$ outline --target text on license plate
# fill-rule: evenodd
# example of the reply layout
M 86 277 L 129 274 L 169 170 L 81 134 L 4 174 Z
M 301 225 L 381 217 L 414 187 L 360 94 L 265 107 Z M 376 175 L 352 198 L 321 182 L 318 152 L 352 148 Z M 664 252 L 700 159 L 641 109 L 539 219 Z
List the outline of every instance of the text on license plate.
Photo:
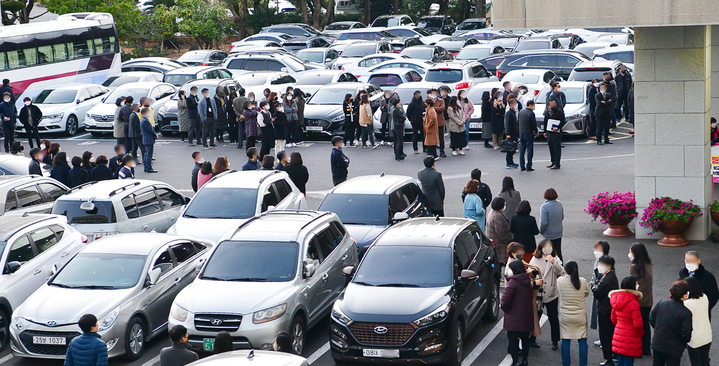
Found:
M 384 358 L 399 358 L 400 354 L 398 349 L 363 349 L 363 357 Z
M 324 129 L 320 126 L 308 126 L 305 128 L 309 131 L 321 131 Z
M 472 129 L 476 129 L 481 128 L 481 123 L 470 123 L 469 126 Z
M 204 338 L 203 341 L 203 351 L 207 352 L 211 352 L 214 351 L 214 347 L 215 339 L 213 338 Z
M 171 121 L 170 124 L 172 126 L 174 126 L 179 125 L 179 121 Z
M 35 344 L 52 345 L 66 345 L 66 338 L 64 337 L 51 337 L 37 336 L 33 336 L 33 343 Z
M 96 126 L 102 128 L 113 127 L 113 122 L 98 122 Z

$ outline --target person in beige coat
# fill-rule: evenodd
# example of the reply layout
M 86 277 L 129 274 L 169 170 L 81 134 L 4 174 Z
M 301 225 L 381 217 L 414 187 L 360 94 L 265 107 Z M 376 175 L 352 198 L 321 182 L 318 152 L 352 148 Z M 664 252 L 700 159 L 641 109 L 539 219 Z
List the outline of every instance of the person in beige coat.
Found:
M 588 350 L 587 339 L 588 327 L 586 303 L 585 300 L 589 293 L 589 289 L 587 281 L 583 278 L 579 276 L 577 263 L 573 261 L 569 261 L 564 265 L 565 275 L 557 279 L 557 287 L 559 295 L 559 314 L 560 334 L 562 341 L 561 347 L 562 357 L 562 366 L 569 366 L 571 363 L 571 339 L 577 339 L 579 344 L 579 362 L 580 366 L 587 366 L 587 356 Z
M 466 145 L 465 123 L 464 116 L 464 112 L 456 96 L 452 96 L 450 100 L 449 105 L 446 109 L 449 118 L 446 122 L 450 133 L 450 148 L 451 146 L 453 156 L 461 155 L 465 155 L 463 149 Z
M 543 302 L 550 325 L 552 346 L 552 350 L 557 350 L 560 339 L 560 333 L 558 311 L 558 299 L 557 278 L 564 273 L 562 262 L 552 244 L 551 240 L 545 239 L 539 243 L 529 264 L 538 267 L 544 280 L 543 287 Z

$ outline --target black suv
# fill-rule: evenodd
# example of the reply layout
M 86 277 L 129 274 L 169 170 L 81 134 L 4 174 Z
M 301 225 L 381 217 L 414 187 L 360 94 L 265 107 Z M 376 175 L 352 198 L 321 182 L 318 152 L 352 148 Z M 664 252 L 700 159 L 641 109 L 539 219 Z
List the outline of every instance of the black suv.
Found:
M 451 16 L 445 15 L 438 15 L 434 16 L 424 16 L 419 19 L 417 23 L 418 27 L 432 34 L 444 34 L 449 35 L 453 34 L 456 30 L 456 24 L 454 20 Z
M 497 77 L 502 78 L 508 71 L 523 69 L 548 69 L 566 80 L 571 72 L 578 63 L 584 61 L 590 61 L 591 59 L 583 54 L 575 51 L 567 50 L 543 50 L 541 51 L 533 51 L 510 53 L 501 64 L 496 67 Z
M 354 272 L 354 278 L 334 304 L 330 320 L 330 342 L 332 356 L 338 364 L 345 361 L 415 363 L 459 366 L 462 362 L 464 337 L 481 321 L 494 322 L 498 318 L 500 270 L 493 243 L 484 234 L 475 221 L 456 218 L 418 218 L 405 221 L 390 228 L 377 238 L 365 255 L 358 268 L 346 267 L 343 271 L 347 276 Z

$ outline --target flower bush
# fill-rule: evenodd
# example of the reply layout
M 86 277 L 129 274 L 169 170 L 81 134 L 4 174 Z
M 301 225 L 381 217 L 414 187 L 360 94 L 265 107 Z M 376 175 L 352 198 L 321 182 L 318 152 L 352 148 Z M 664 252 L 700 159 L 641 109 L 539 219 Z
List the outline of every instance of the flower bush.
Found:
M 680 220 L 686 223 L 698 216 L 702 215 L 700 207 L 694 204 L 693 201 L 686 202 L 668 197 L 655 198 L 650 202 L 649 207 L 644 210 L 639 225 L 650 229 L 651 233 L 660 231 L 662 221 L 667 220 Z
M 625 192 L 627 193 L 617 192 L 611 193 L 607 192 L 603 192 L 592 197 L 588 202 L 588 206 L 584 211 L 592 216 L 594 221 L 599 218 L 602 224 L 607 224 L 612 219 L 622 218 L 631 220 L 638 215 L 636 211 L 636 200 L 634 192 Z

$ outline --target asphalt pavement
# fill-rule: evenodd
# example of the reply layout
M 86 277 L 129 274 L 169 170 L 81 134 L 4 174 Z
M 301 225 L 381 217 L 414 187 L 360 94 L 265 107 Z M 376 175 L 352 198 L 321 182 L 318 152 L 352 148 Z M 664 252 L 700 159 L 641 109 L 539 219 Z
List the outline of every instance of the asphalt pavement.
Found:
M 549 151 L 543 139 L 535 143 L 534 173 L 505 168 L 504 153 L 483 147 L 481 141 L 472 139 L 466 156 L 449 156 L 438 161 L 436 167 L 443 175 L 446 188 L 445 211 L 447 216 L 464 216 L 460 194 L 473 168 L 480 168 L 483 172 L 482 181 L 488 184 L 496 197 L 504 177 L 511 176 L 523 199 L 530 201 L 534 216 L 538 218 L 544 190 L 550 187 L 556 188 L 565 211 L 563 246 L 564 259 L 578 262 L 581 275 L 589 280 L 594 260 L 591 246 L 598 240 L 607 240 L 601 233 L 606 228 L 583 211 L 593 194 L 608 191 L 634 191 L 634 148 L 628 125 L 624 122 L 614 132 L 613 145 L 598 146 L 592 141 L 576 137 L 565 137 L 561 170 L 549 170 L 544 167 L 549 164 Z M 136 178 L 160 180 L 168 183 L 191 196 L 190 175 L 193 165 L 191 153 L 197 149 L 179 141 L 179 138 L 162 136 L 157 142 L 153 166 L 159 174 L 147 174 L 136 168 Z M 411 143 L 405 142 L 406 160 L 401 162 L 394 161 L 392 148 L 383 145 L 376 149 L 348 148 L 344 151 L 351 161 L 349 169 L 350 178 L 362 175 L 397 174 L 416 177 L 417 171 L 423 168 L 423 154 L 412 154 Z M 655 265 L 654 286 L 655 302 L 667 296 L 669 285 L 677 279 L 679 270 L 683 267 L 683 252 L 689 249 L 699 250 L 706 267 L 717 274 L 719 255 L 711 242 L 692 242 L 688 248 L 666 248 L 657 246 L 653 240 L 643 240 Z M 478 365 L 512 365 L 507 353 L 507 342 L 501 316 L 497 323 L 482 323 L 466 336 L 463 366 Z M 300 151 L 310 173 L 307 198 L 309 208 L 316 209 L 326 193 L 332 186 L 329 159 L 331 144 L 325 140 L 313 140 L 289 151 Z M 47 136 L 54 142 L 59 142 L 70 157 L 91 150 L 96 157 L 101 154 L 111 157 L 115 139 L 95 138 L 81 131 L 77 136 L 69 138 Z M 314 365 L 334 365 L 329 353 L 327 321 L 309 331 L 304 355 Z M 529 365 L 560 365 L 561 351 L 552 351 L 548 323 L 542 326 L 543 335 L 538 338 L 540 349 L 531 349 Z M 171 344 L 164 334 L 149 343 L 142 357 L 133 363 L 120 359 L 110 361 L 110 365 L 154 366 L 159 363 L 159 350 Z M 206 160 L 213 162 L 219 156 L 228 156 L 232 169 L 240 169 L 247 159 L 243 151 L 226 142 L 216 149 L 202 150 Z M 620 279 L 627 274 L 629 246 L 637 240 L 633 238 L 608 239 Z M 0 354 L 0 365 L 60 365 L 61 361 L 18 359 L 7 350 Z M 589 365 L 598 365 L 602 360 L 601 349 L 590 344 L 598 339 L 597 330 L 589 330 Z M 651 356 L 636 360 L 635 365 L 651 365 Z M 573 341 L 573 363 L 578 364 L 578 349 Z M 710 353 L 711 358 L 718 359 L 719 352 L 715 346 Z M 686 351 L 682 365 L 689 365 Z

